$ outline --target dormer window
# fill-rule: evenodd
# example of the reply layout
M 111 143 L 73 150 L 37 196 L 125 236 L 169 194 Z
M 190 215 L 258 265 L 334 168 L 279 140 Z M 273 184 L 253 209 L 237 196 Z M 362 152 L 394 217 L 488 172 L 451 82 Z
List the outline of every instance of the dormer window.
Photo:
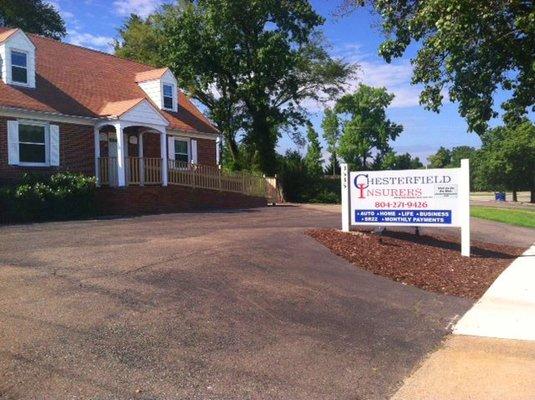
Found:
M 36 78 L 35 47 L 33 43 L 24 32 L 19 29 L 11 29 L 0 34 L 0 79 L 6 84 L 11 85 L 18 85 L 30 88 L 36 88 Z
M 173 85 L 164 84 L 163 87 L 163 106 L 165 109 L 174 110 Z
M 177 112 L 178 108 L 178 86 L 176 78 L 168 68 L 161 68 L 159 69 L 151 70 L 140 72 L 135 75 L 135 79 L 139 86 L 158 108 L 162 110 Z
M 28 83 L 28 71 L 27 54 L 23 52 L 12 50 L 11 54 L 12 81 L 15 83 L 26 84 Z

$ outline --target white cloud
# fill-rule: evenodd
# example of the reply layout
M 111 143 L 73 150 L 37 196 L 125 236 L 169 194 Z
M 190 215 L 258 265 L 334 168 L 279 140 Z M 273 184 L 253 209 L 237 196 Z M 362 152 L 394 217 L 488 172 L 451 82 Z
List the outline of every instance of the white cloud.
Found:
M 136 14 L 144 18 L 145 18 L 156 10 L 159 6 L 163 4 L 164 0 L 115 0 L 113 4 L 118 15 L 123 16 L 128 16 L 131 14 Z
M 67 26 L 68 30 L 73 29 L 81 29 L 81 26 L 78 20 L 75 16 L 75 14 L 62 8 L 58 0 L 48 0 L 47 3 L 55 8 L 65 22 Z
M 65 11 L 56 0 L 48 0 L 47 3 L 56 9 L 56 10 L 65 21 L 70 21 L 75 19 L 73 13 L 68 11 Z
M 391 106 L 393 108 L 403 108 L 417 106 L 419 105 L 419 99 L 420 87 L 411 85 L 412 67 L 410 60 L 406 59 L 397 60 L 389 65 L 378 56 L 368 53 L 363 53 L 361 44 L 356 43 L 350 43 L 342 46 L 338 49 L 335 55 L 344 59 L 349 62 L 357 63 L 360 67 L 357 79 L 349 83 L 348 91 L 352 91 L 361 83 L 377 87 L 386 87 L 389 92 L 396 94 Z
M 361 83 L 376 87 L 386 87 L 389 92 L 395 95 L 390 108 L 405 108 L 419 106 L 419 94 L 422 87 L 411 85 L 412 67 L 410 60 L 406 59 L 397 60 L 391 64 L 387 64 L 383 59 L 376 55 L 364 52 L 362 45 L 355 43 L 346 43 L 337 47 L 333 55 L 342 59 L 347 62 L 358 64 L 359 68 L 355 78 L 349 81 L 346 88 L 346 93 L 353 93 Z M 322 112 L 325 107 L 334 107 L 334 102 L 328 102 L 326 104 L 310 99 L 302 102 L 302 106 L 312 113 Z
M 105 36 L 99 36 L 93 35 L 89 33 L 84 33 L 76 31 L 71 31 L 67 37 L 67 41 L 72 44 L 90 48 L 111 53 L 113 49 L 113 38 Z

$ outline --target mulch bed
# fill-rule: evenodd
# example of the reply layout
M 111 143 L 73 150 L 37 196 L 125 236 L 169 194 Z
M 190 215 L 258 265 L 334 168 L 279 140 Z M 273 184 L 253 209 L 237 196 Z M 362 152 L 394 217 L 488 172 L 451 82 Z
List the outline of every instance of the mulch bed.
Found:
M 311 229 L 306 232 L 333 252 L 359 267 L 382 276 L 427 290 L 472 299 L 479 299 L 503 270 L 518 256 L 525 251 L 520 248 L 472 241 L 471 257 L 462 257 L 460 253 L 460 244 L 450 237 L 434 236 L 417 236 L 411 233 L 388 231 L 381 236 L 370 232 L 357 232 L 345 233 L 335 229 Z

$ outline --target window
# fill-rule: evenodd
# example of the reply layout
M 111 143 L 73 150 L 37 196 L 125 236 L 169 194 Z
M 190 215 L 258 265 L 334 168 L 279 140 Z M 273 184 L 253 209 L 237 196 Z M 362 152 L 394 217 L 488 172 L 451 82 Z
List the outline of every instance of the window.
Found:
M 164 84 L 163 87 L 163 102 L 164 108 L 169 109 L 174 109 L 173 90 L 173 86 Z
M 46 141 L 45 126 L 19 124 L 19 160 L 21 163 L 44 164 L 46 163 Z
M 185 163 L 189 162 L 189 150 L 188 141 L 182 140 L 175 140 L 174 144 L 175 152 L 175 159 L 176 161 L 185 162 Z
M 12 80 L 13 82 L 27 84 L 28 82 L 27 58 L 27 54 L 17 51 L 11 51 L 11 56 Z

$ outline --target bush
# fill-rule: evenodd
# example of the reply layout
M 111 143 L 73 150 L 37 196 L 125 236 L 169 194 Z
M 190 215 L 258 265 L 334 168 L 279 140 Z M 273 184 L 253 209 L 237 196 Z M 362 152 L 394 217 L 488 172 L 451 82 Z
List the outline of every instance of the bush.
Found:
M 281 185 L 285 200 L 287 201 L 300 203 L 304 202 L 315 203 L 340 203 L 341 199 L 340 188 L 340 179 L 335 179 L 323 177 L 310 172 L 300 154 L 295 152 L 289 152 L 279 160 L 279 173 L 278 177 Z
M 66 173 L 58 173 L 48 178 L 34 175 L 25 175 L 20 184 L 14 187 L 5 187 L 0 189 L 0 205 L 6 219 L 17 222 L 51 220 L 87 217 L 95 214 L 95 205 L 94 201 L 95 189 L 95 179 L 80 174 Z

